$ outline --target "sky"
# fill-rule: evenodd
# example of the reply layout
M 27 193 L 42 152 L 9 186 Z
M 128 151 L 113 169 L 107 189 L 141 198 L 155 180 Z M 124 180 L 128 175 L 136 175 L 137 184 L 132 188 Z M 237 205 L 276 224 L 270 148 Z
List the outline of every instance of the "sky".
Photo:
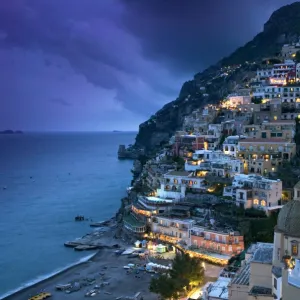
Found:
M 283 0 L 138 0 L 1 0 L 0 8 L 0 130 L 8 129 L 30 131 L 93 131 L 116 130 L 138 130 L 138 125 L 146 120 L 164 105 L 176 98 L 184 81 L 191 79 L 193 75 L 219 60 L 253 38 L 263 27 L 273 11 L 294 1 Z

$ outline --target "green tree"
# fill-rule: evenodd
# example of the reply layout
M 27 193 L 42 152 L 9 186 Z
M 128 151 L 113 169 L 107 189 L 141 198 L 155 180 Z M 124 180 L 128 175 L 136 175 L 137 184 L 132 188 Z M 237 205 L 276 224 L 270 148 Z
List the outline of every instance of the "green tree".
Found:
M 202 283 L 204 278 L 204 270 L 200 259 L 191 257 L 187 254 L 177 254 L 173 262 L 172 268 L 167 275 L 161 275 L 160 277 L 152 279 L 150 285 L 150 291 L 161 295 L 162 297 L 167 299 L 172 298 L 177 299 L 179 294 L 186 293 L 192 286 L 196 286 Z
M 160 277 L 156 278 L 152 278 L 151 282 L 150 283 L 150 291 L 154 293 L 160 294 L 164 299 L 172 299 L 170 298 L 178 299 L 178 294 L 177 292 L 178 290 L 176 286 L 176 282 L 171 278 L 167 275 L 161 275 Z

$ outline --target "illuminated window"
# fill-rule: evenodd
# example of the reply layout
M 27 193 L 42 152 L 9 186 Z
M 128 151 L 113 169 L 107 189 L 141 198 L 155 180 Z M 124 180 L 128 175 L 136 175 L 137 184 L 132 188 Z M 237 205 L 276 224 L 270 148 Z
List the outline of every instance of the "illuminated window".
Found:
M 293 256 L 297 256 L 298 254 L 298 242 L 296 241 L 292 241 L 291 243 L 292 251 L 291 251 Z
M 259 200 L 258 199 L 254 199 L 253 203 L 255 204 L 253 205 L 258 205 L 259 204 Z
M 277 120 L 277 116 L 274 116 L 274 120 L 276 121 Z
M 176 179 L 174 179 L 174 183 L 177 184 L 178 182 L 178 180 Z
M 197 183 L 197 181 L 194 181 L 194 185 L 198 184 Z
M 266 201 L 264 200 L 261 201 L 261 206 L 266 206 Z

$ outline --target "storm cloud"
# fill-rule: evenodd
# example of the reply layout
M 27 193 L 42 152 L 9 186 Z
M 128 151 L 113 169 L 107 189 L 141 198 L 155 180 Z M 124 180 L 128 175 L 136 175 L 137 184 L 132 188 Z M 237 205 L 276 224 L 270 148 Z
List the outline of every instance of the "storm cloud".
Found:
M 262 29 L 264 23 L 275 9 L 292 1 L 276 0 L 254 1 L 227 0 L 195 1 L 123 0 L 12 0 L 0 2 L 0 75 L 2 90 L 3 108 L 0 112 L 0 128 L 16 127 L 31 130 L 108 130 L 120 127 L 127 129 L 137 129 L 138 124 L 146 119 L 163 105 L 176 97 L 183 81 L 191 78 L 194 74 L 213 63 L 250 39 Z

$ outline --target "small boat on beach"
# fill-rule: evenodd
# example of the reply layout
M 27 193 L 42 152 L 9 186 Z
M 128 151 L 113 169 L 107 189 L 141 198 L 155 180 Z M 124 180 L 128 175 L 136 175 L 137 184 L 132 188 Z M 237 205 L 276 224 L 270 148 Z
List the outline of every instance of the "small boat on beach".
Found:
M 90 227 L 100 227 L 107 226 L 109 224 L 110 220 L 106 220 L 108 221 L 95 222 L 90 224 Z
M 79 245 L 75 247 L 74 250 L 76 251 L 80 251 L 93 250 L 98 249 L 98 246 L 90 245 Z

